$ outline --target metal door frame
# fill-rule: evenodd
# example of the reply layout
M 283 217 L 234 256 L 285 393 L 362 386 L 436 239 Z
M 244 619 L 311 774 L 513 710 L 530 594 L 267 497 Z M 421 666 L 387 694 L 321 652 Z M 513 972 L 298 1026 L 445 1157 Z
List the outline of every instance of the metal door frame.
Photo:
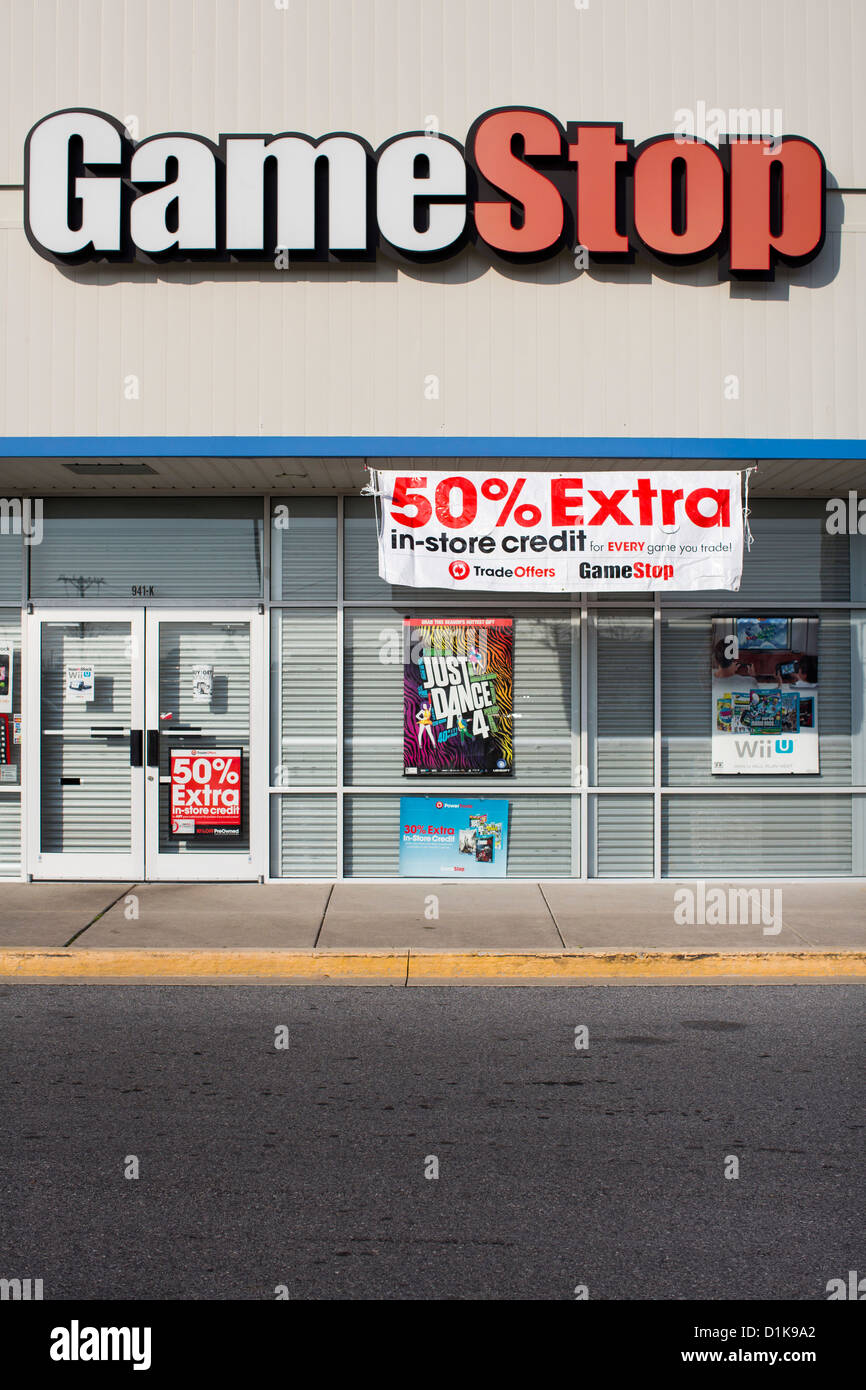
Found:
M 197 608 L 149 608 L 146 613 L 145 680 L 145 776 L 144 780 L 145 814 L 144 877 L 149 881 L 254 881 L 265 875 L 268 857 L 267 716 L 263 693 L 264 615 L 256 608 L 201 609 Z M 157 737 L 156 765 L 149 765 L 152 740 L 160 731 L 159 689 L 159 633 L 162 623 L 249 623 L 250 712 L 249 717 L 249 851 L 245 854 L 222 849 L 191 854 L 169 854 L 159 850 L 159 786 L 169 778 L 159 776 Z
M 133 731 L 141 736 L 144 726 L 144 648 L 145 614 L 143 608 L 90 608 L 65 606 L 61 608 L 43 608 L 25 615 L 26 632 L 22 644 L 24 675 L 22 710 L 24 781 L 26 816 L 26 874 L 34 879 L 131 881 L 142 878 L 144 870 L 144 759 L 133 745 Z M 46 624 L 70 625 L 102 622 L 130 624 L 130 731 L 130 762 L 130 786 L 131 808 L 129 853 L 41 852 L 42 656 L 42 627 Z

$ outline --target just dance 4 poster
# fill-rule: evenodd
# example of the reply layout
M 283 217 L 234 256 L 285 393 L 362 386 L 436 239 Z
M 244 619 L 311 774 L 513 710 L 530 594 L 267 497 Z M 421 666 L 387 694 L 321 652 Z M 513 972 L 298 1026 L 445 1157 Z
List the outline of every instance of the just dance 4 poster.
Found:
M 513 618 L 490 618 L 404 619 L 404 776 L 510 775 L 513 770 Z

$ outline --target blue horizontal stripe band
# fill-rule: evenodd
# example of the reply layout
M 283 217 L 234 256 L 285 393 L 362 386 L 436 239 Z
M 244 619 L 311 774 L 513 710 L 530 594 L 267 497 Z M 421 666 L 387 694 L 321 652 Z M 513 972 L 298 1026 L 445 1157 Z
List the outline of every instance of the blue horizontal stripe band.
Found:
M 633 437 L 339 436 L 57 436 L 8 437 L 0 440 L 0 457 L 55 458 L 81 457 L 114 458 L 219 457 L 281 458 L 286 457 L 510 457 L 579 458 L 586 457 L 674 459 L 710 458 L 724 460 L 767 459 L 806 459 L 853 460 L 866 459 L 866 441 L 858 439 Z

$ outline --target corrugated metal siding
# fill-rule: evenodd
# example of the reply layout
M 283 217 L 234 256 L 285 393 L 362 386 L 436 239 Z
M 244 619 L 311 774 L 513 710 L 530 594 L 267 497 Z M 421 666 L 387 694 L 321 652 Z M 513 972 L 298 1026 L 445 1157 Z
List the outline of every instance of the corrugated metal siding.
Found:
M 471 251 L 441 265 L 398 270 L 391 264 L 299 269 L 162 266 L 154 272 L 85 267 L 59 271 L 34 253 L 18 226 L 0 230 L 0 281 L 5 325 L 0 360 L 3 427 L 8 434 L 292 434 L 828 436 L 866 435 L 862 333 L 866 197 L 831 193 L 827 247 L 818 262 L 779 274 L 777 287 L 718 284 L 714 262 L 670 272 L 639 256 L 634 267 L 596 267 L 579 275 L 566 254 L 537 267 L 496 269 Z M 647 0 L 595 0 L 585 9 L 549 0 L 358 0 L 340 6 L 295 0 L 283 11 L 271 3 L 110 0 L 8 0 L 0 17 L 0 182 L 21 183 L 24 135 L 37 118 L 67 104 L 97 107 L 137 123 L 140 136 L 186 129 L 215 139 L 222 131 L 355 130 L 374 144 L 433 119 L 461 142 L 472 120 L 492 105 L 522 103 L 548 109 L 562 120 L 622 119 L 625 134 L 637 142 L 673 129 L 678 109 L 697 106 L 778 108 L 788 131 L 806 135 L 822 147 L 837 188 L 866 188 L 866 102 L 858 57 L 866 50 L 866 9 L 860 0 Z M 124 378 L 139 378 L 139 399 L 126 399 Z M 424 395 L 428 376 L 439 378 L 438 399 Z M 738 377 L 739 398 L 724 394 L 729 376 Z
M 595 832 L 595 877 L 653 877 L 653 799 L 649 796 L 634 796 L 623 795 L 594 798 Z
M 272 664 L 279 662 L 281 689 L 272 707 L 277 721 L 272 734 L 276 741 L 272 763 L 272 778 L 276 786 L 335 784 L 337 780 L 337 626 L 335 610 L 290 609 L 273 613 Z
M 596 715 L 596 779 L 599 785 L 629 785 L 653 782 L 653 614 L 600 613 L 596 616 L 596 639 L 597 667 L 595 711 Z M 619 798 L 614 798 L 608 812 L 612 814 Z
M 337 871 L 337 827 L 336 798 L 332 796 L 306 795 L 302 797 L 287 796 L 275 798 L 277 823 L 275 837 L 278 859 L 274 872 L 279 876 L 300 878 L 311 877 L 334 877 Z
M 671 130 L 676 109 L 703 99 L 707 106 L 782 108 L 785 130 L 804 134 L 831 152 L 839 186 L 851 186 L 866 175 L 866 104 L 856 59 L 866 48 L 866 18 L 859 0 L 729 0 L 721 6 L 702 0 L 593 0 L 584 8 L 542 0 L 492 0 L 467 6 L 463 0 L 354 0 L 337 4 L 291 0 L 285 9 L 238 0 L 38 0 L 6 0 L 0 18 L 0 51 L 6 56 L 0 126 L 0 182 L 21 182 L 23 137 L 32 123 L 51 110 L 75 104 L 107 109 L 124 120 L 135 114 L 144 134 L 185 129 L 215 138 L 219 131 L 355 130 L 376 144 L 401 130 L 422 128 L 428 112 L 436 115 L 442 130 L 462 141 L 472 120 L 490 106 L 521 102 L 567 118 L 623 120 L 626 135 L 637 140 Z
M 711 696 L 709 613 L 665 616 L 662 621 L 662 756 L 663 780 L 672 785 L 728 785 L 735 779 L 711 776 L 712 707 Z M 809 783 L 851 784 L 851 644 L 849 614 L 824 612 L 820 619 L 818 655 L 819 708 L 818 713 L 820 774 L 809 779 Z M 737 777 L 736 781 L 768 786 L 792 784 L 788 776 L 772 777 L 758 774 Z M 730 605 L 716 611 L 722 617 L 731 609 Z
M 831 231 L 820 260 L 779 274 L 774 291 L 719 284 L 712 263 L 660 273 L 639 257 L 635 266 L 575 272 L 566 257 L 504 273 L 475 252 L 408 272 L 382 260 L 360 272 L 347 266 L 317 267 L 314 272 L 163 266 L 156 281 L 136 271 L 84 267 L 60 271 L 36 255 L 20 230 L 0 230 L 0 289 L 5 307 L 0 363 L 3 431 L 11 435 L 189 435 L 680 436 L 742 438 L 781 437 L 857 438 L 866 435 L 866 398 L 858 388 L 864 373 L 860 325 L 866 275 L 866 236 Z M 124 398 L 124 374 L 140 378 L 140 399 Z M 723 381 L 731 374 L 739 379 L 739 399 L 725 400 Z M 439 377 L 439 399 L 425 399 L 425 378 Z M 87 371 L 69 372 L 71 359 L 87 364 Z
M 516 613 L 514 631 L 514 673 L 515 753 L 513 778 L 471 778 L 474 792 L 494 787 L 505 796 L 508 783 L 532 785 L 572 785 L 571 701 L 572 697 L 571 633 L 579 644 L 579 633 L 567 614 L 535 610 Z M 346 782 L 371 785 L 395 784 L 410 789 L 403 776 L 403 699 L 402 618 L 419 612 L 418 605 L 411 610 L 345 610 L 346 658 L 344 700 Z M 418 795 L 424 788 L 417 782 Z
M 689 796 L 665 799 L 663 807 L 662 872 L 669 877 L 742 876 L 768 877 L 775 875 L 795 877 L 846 875 L 852 873 L 852 799 L 841 796 L 787 796 L 711 797 Z

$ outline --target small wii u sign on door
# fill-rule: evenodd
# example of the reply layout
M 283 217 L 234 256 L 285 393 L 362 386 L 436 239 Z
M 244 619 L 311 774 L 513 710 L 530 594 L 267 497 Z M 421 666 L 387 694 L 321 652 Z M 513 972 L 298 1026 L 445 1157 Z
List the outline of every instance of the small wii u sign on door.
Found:
M 66 703 L 90 703 L 94 701 L 95 673 L 93 666 L 74 666 L 68 665 L 65 669 L 65 688 L 64 699 Z

